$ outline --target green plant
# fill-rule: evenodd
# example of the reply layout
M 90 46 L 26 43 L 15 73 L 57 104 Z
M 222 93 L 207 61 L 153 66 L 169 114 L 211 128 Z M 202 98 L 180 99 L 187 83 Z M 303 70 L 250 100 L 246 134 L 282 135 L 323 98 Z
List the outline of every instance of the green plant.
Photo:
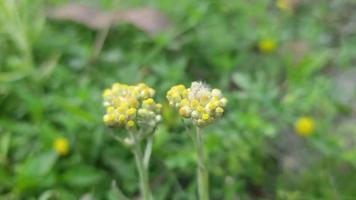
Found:
M 136 164 L 140 179 L 140 185 L 142 198 L 145 200 L 152 200 L 153 198 L 149 183 L 149 164 L 152 148 L 153 135 L 157 125 L 161 120 L 160 110 L 162 105 L 157 103 L 151 98 L 154 96 L 155 91 L 142 83 L 137 85 L 131 86 L 125 84 L 115 83 L 110 89 L 106 89 L 103 93 L 103 97 L 104 99 L 103 104 L 106 108 L 106 113 L 103 118 L 104 123 L 110 127 L 115 128 L 125 128 L 129 134 L 124 139 L 114 134 L 110 135 L 119 142 L 131 148 L 135 158 Z M 145 141 L 146 147 L 144 151 L 141 146 L 143 141 Z
M 187 131 L 189 132 L 194 144 L 196 153 L 198 193 L 199 193 L 199 199 L 204 200 L 209 200 L 209 184 L 208 171 L 206 163 L 206 157 L 204 149 L 203 134 L 200 128 L 204 127 L 213 122 L 218 118 L 222 116 L 227 100 L 222 94 L 220 90 L 216 89 L 211 90 L 207 85 L 201 82 L 193 82 L 190 88 L 186 89 L 184 85 L 173 86 L 167 93 L 167 98 L 170 105 L 178 109 L 181 116 L 190 119 L 195 127 L 195 133 L 191 135 L 191 131 Z
M 211 199 L 351 199 L 356 196 L 355 183 L 356 154 L 355 111 L 355 59 L 356 51 L 355 0 L 341 0 L 330 3 L 324 0 L 306 1 L 282 0 L 230 1 L 202 1 L 182 0 L 174 2 L 159 0 L 143 1 L 96 0 L 80 1 L 93 7 L 92 12 L 99 11 L 104 19 L 117 11 L 128 11 L 136 23 L 147 22 L 133 12 L 147 6 L 167 17 L 170 29 L 152 35 L 130 23 L 113 23 L 109 31 L 93 29 L 65 14 L 62 20 L 48 18 L 48 12 L 67 6 L 70 1 L 54 0 L 1 0 L 0 8 L 0 199 L 12 200 L 81 199 L 123 199 L 121 193 L 134 198 L 140 198 L 139 177 L 132 152 L 133 146 L 121 145 L 106 135 L 110 130 L 114 136 L 131 139 L 125 127 L 109 129 L 102 125 L 100 102 L 102 89 L 116 81 L 128 83 L 144 82 L 156 89 L 157 101 L 163 101 L 162 97 L 170 86 L 179 83 L 186 85 L 195 80 L 204 80 L 226 92 L 229 103 L 223 118 L 211 126 L 200 128 L 209 171 L 209 194 Z M 156 200 L 196 200 L 196 146 L 191 142 L 187 142 L 189 135 L 195 135 L 195 128 L 186 130 L 177 111 L 163 103 L 162 115 L 163 121 L 155 132 L 149 173 L 151 190 Z M 299 137 L 293 123 L 301 116 L 313 117 L 314 131 L 307 137 Z M 66 155 L 60 156 L 66 144 L 53 149 L 53 142 L 59 138 L 66 138 L 70 148 Z M 75 16 L 83 16 L 87 22 L 103 22 L 96 17 L 74 9 Z M 275 42 L 265 46 L 275 48 L 268 54 L 261 51 L 260 43 L 267 38 Z M 147 140 L 143 138 L 141 145 L 143 152 Z

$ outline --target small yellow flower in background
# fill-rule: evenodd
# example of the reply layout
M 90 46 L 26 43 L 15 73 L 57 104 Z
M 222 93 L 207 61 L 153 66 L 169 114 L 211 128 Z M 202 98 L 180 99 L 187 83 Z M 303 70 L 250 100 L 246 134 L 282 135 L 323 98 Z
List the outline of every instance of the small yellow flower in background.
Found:
M 295 5 L 296 2 L 292 0 L 276 0 L 276 7 L 281 10 L 283 11 L 287 11 L 292 10 Z
M 56 138 L 53 143 L 53 147 L 57 154 L 62 155 L 60 156 L 64 156 L 68 154 L 69 152 L 69 143 L 67 139 L 62 137 L 58 137 L 60 138 Z
M 276 7 L 279 8 L 279 9 L 284 11 L 292 9 L 291 8 L 291 2 L 288 0 L 276 0 Z
M 156 127 L 157 123 L 161 121 L 161 116 L 160 114 L 162 105 L 156 102 L 151 98 L 155 95 L 155 90 L 142 83 L 135 85 L 129 85 L 118 83 L 114 83 L 111 88 L 104 90 L 103 95 L 103 104 L 106 109 L 106 114 L 103 116 L 103 120 L 106 125 L 112 127 L 120 127 L 128 129 L 131 129 L 135 127 L 146 128 L 151 128 Z
M 302 136 L 308 136 L 312 134 L 314 132 L 315 128 L 315 124 L 313 119 L 309 117 L 301 117 L 295 122 L 294 126 L 296 133 Z
M 221 91 L 218 89 L 210 89 L 207 85 L 200 82 L 193 82 L 190 88 L 187 88 L 183 85 L 178 85 L 174 86 L 168 91 L 166 96 L 168 100 L 170 105 L 176 108 L 179 112 L 179 114 L 185 118 L 190 118 L 196 126 L 201 127 L 205 126 L 213 122 L 218 118 L 222 116 L 225 107 L 227 103 L 227 99 L 223 97 Z
M 276 44 L 275 40 L 269 39 L 263 39 L 259 41 L 258 46 L 260 52 L 265 53 L 269 53 L 273 52 L 276 48 L 277 45 Z

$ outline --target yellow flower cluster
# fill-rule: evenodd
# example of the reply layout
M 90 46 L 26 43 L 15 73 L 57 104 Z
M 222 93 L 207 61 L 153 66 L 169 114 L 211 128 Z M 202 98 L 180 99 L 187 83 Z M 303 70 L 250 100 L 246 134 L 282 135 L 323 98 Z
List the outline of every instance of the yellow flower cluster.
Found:
M 153 89 L 142 83 L 135 85 L 129 85 L 117 83 L 114 83 L 111 88 L 107 89 L 103 92 L 103 104 L 106 109 L 106 113 L 103 118 L 104 123 L 109 126 L 114 127 L 124 127 L 128 129 L 135 128 L 135 127 L 142 128 L 151 128 L 156 126 L 159 121 L 161 121 L 161 104 L 155 102 L 152 97 L 154 96 L 155 92 Z
M 313 119 L 309 117 L 301 117 L 295 122 L 294 126 L 296 133 L 300 135 L 305 137 L 310 135 L 313 134 L 313 133 L 315 129 L 315 124 Z
M 166 96 L 168 100 L 170 105 L 178 109 L 180 115 L 186 118 L 190 118 L 196 126 L 202 127 L 207 125 L 211 123 L 222 115 L 225 107 L 227 103 L 227 99 L 223 97 L 221 91 L 218 89 L 211 89 L 206 85 L 200 82 L 193 82 L 190 88 L 187 88 L 183 85 L 178 85 L 174 86 L 168 91 Z

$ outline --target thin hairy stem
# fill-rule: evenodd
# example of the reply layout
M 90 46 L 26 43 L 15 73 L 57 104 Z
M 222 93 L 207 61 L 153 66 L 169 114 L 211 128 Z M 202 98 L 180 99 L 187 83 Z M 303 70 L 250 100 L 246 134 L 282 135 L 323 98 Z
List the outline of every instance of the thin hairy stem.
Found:
M 203 139 L 201 130 L 197 127 L 196 128 L 196 133 L 195 144 L 197 156 L 197 168 L 198 178 L 197 176 L 198 182 L 198 189 L 199 199 L 202 200 L 209 200 L 209 188 L 208 171 L 205 164 L 205 156 Z
M 143 160 L 145 169 L 148 170 L 149 166 L 150 159 L 152 151 L 153 140 L 151 136 L 150 135 L 147 139 L 146 147 L 145 149 L 144 156 Z
M 130 133 L 134 144 L 133 149 L 134 154 L 137 167 L 140 179 L 140 185 L 141 193 L 143 200 L 152 200 L 152 195 L 149 186 L 149 177 L 147 169 L 148 167 L 146 169 L 143 158 L 144 159 L 140 142 L 136 133 Z

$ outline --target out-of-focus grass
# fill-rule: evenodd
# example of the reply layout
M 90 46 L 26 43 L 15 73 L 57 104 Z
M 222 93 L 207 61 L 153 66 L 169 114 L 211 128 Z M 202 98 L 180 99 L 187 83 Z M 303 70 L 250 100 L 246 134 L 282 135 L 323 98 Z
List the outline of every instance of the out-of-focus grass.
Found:
M 101 53 L 95 63 L 90 62 L 97 33 L 75 23 L 45 20 L 44 9 L 49 5 L 63 5 L 63 1 L 27 1 L 4 0 L 0 3 L 0 199 L 77 199 L 86 195 L 99 199 L 112 198 L 111 181 L 116 180 L 119 187 L 129 196 L 137 195 L 137 176 L 130 152 L 110 139 L 107 134 L 108 130 L 102 124 L 101 90 L 116 81 L 127 83 L 145 82 L 156 89 L 161 101 L 165 102 L 165 92 L 171 85 L 179 83 L 188 84 L 193 80 L 203 80 L 215 87 L 222 88 L 229 100 L 226 115 L 216 124 L 206 129 L 206 148 L 209 154 L 211 177 L 211 195 L 213 199 L 351 199 L 356 196 L 354 179 L 356 158 L 354 143 L 355 139 L 355 125 L 349 122 L 354 114 L 352 102 L 339 101 L 344 92 L 335 89 L 334 75 L 355 65 L 355 15 L 353 11 L 356 6 L 352 0 L 328 1 L 299 1 L 296 7 L 288 11 L 279 10 L 273 1 L 194 1 L 184 0 L 173 2 L 160 0 L 146 1 L 81 1 L 106 10 L 146 6 L 158 8 L 172 20 L 173 30 L 151 37 L 129 25 L 114 26 L 110 31 Z M 194 153 L 185 130 L 173 110 L 164 107 L 164 121 L 157 132 L 152 161 L 151 185 L 157 199 L 195 199 L 195 186 Z M 294 134 L 293 122 L 303 116 L 311 116 L 316 122 L 316 132 L 307 138 L 301 138 Z M 70 143 L 70 154 L 64 157 L 58 157 L 52 148 L 53 141 L 59 137 L 66 137 Z M 259 41 L 269 39 L 276 41 L 276 47 L 271 53 L 263 53 L 258 50 Z

